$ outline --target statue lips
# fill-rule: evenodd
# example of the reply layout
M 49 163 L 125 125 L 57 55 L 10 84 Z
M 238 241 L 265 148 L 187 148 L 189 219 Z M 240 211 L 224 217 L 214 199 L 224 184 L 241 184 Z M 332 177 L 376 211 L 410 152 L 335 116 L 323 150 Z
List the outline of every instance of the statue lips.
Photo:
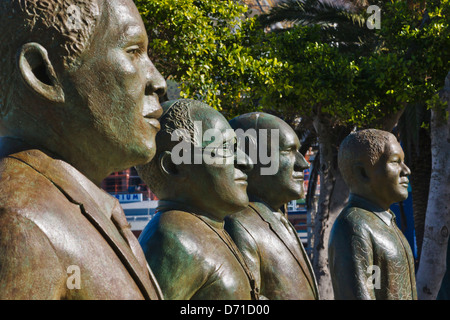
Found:
M 151 95 L 153 96 L 148 96 L 144 106 L 145 113 L 144 117 L 146 122 L 156 129 L 158 132 L 160 129 L 160 124 L 158 120 L 161 116 L 163 112 L 162 108 L 160 105 L 158 97 L 156 94 Z
M 235 169 L 235 175 L 234 179 L 237 184 L 241 184 L 245 185 L 249 184 L 247 182 L 247 175 L 243 173 L 243 172 L 238 169 Z
M 304 176 L 303 172 L 293 172 L 292 177 L 295 180 L 302 180 L 303 182 Z
M 401 179 L 399 184 L 406 188 L 408 188 L 409 183 L 409 179 Z
M 157 130 L 159 131 L 160 129 L 160 122 L 155 118 L 149 118 L 146 116 L 145 118 L 146 122 Z

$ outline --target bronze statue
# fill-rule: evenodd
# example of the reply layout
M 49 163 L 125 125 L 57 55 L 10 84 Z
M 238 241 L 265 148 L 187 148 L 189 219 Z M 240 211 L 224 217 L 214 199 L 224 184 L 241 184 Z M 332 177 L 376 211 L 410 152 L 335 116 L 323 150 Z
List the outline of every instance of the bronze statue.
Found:
M 404 162 L 404 153 L 395 136 L 388 132 L 374 129 L 368 129 L 355 132 L 346 137 L 340 146 L 338 156 L 338 162 L 341 173 L 350 190 L 350 195 L 348 203 L 336 220 L 332 228 L 329 243 L 329 265 L 334 289 L 335 299 L 358 299 L 403 300 L 417 299 L 415 279 L 414 258 L 410 247 L 405 237 L 396 225 L 395 215 L 389 208 L 393 203 L 405 200 L 408 196 L 408 176 L 411 172 Z
M 1 55 L 0 82 L 0 126 L 1 130 L 0 189 L 0 299 L 158 299 L 162 297 L 159 287 L 146 262 L 143 252 L 131 231 L 118 201 L 98 187 L 101 181 L 112 172 L 150 161 L 155 152 L 154 139 L 159 127 L 157 119 L 162 112 L 157 96 L 165 92 L 165 81 L 148 58 L 146 31 L 137 9 L 131 0 L 92 1 L 84 0 L 3 0 L 0 5 L 0 49 Z
M 264 154 L 270 155 L 272 162 L 264 164 L 258 157 L 252 160 L 254 167 L 248 175 L 248 194 L 251 202 L 247 208 L 226 218 L 225 227 L 243 254 L 256 279 L 257 284 L 260 288 L 260 294 L 269 299 L 283 299 L 310 300 L 319 298 L 315 277 L 308 257 L 295 229 L 281 211 L 280 208 L 289 201 L 300 198 L 303 190 L 303 171 L 310 166 L 299 151 L 300 142 L 294 130 L 285 122 L 276 116 L 259 112 L 255 112 L 238 116 L 230 121 L 231 126 L 235 129 L 239 142 L 248 137 L 249 142 L 247 152 L 251 156 L 252 147 L 255 155 L 260 156 Z M 264 140 L 271 140 L 273 136 L 277 136 L 273 143 Z M 261 170 L 273 167 L 273 172 Z M 266 135 L 259 135 L 266 130 Z
M 238 249 L 224 229 L 224 216 L 245 208 L 248 204 L 246 175 L 243 171 L 251 170 L 251 164 L 247 159 L 237 164 L 234 148 L 236 136 L 225 118 L 216 110 L 202 102 L 186 99 L 162 103 L 164 112 L 160 120 L 162 129 L 156 136 L 157 153 L 154 159 L 148 164 L 137 166 L 138 173 L 160 200 L 156 214 L 142 232 L 139 238 L 148 262 L 154 272 L 166 299 L 235 300 L 258 299 L 258 289 L 255 285 L 254 279 Z

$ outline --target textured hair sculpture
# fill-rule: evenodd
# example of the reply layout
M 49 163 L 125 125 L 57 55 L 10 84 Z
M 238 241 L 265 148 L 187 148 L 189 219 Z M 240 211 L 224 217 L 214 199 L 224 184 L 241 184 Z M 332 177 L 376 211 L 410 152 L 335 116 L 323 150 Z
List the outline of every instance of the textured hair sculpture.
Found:
M 372 166 L 377 162 L 384 151 L 386 144 L 389 143 L 389 138 L 392 134 L 383 130 L 373 129 L 366 129 L 364 130 L 356 131 L 347 136 L 342 142 L 339 148 L 338 157 L 338 165 L 342 175 L 347 184 L 351 185 L 352 169 L 353 165 L 359 162 L 369 161 Z
M 24 43 L 35 42 L 39 43 L 48 49 L 49 58 L 56 68 L 76 68 L 76 58 L 89 46 L 89 42 L 100 13 L 99 1 L 79 0 L 2 0 L 0 4 L 0 48 L 1 55 L 0 80 L 0 116 L 5 116 L 11 106 L 11 100 L 14 96 L 13 92 L 14 84 L 18 79 L 14 72 L 17 51 Z

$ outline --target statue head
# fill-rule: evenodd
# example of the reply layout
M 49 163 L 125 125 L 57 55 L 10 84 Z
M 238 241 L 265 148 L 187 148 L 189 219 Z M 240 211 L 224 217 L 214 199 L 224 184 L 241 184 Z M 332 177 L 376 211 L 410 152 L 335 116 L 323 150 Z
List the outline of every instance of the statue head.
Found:
M 388 132 L 375 129 L 367 129 L 352 133 L 345 138 L 339 147 L 338 160 L 339 168 L 344 179 L 349 188 L 351 193 L 358 195 L 369 200 L 375 204 L 386 210 L 394 203 L 405 200 L 408 196 L 408 176 L 411 172 L 404 162 L 404 153 L 395 136 Z
M 42 149 L 71 164 L 97 184 L 111 172 L 125 169 L 137 164 L 148 162 L 155 155 L 154 139 L 159 126 L 157 119 L 162 113 L 158 98 L 166 89 L 165 81 L 149 59 L 147 52 L 147 35 L 141 18 L 132 0 L 5 0 L 0 3 L 0 52 L 2 52 L 0 72 L 0 135 L 24 141 L 32 147 Z
M 160 119 L 161 129 L 156 138 L 157 154 L 150 163 L 136 167 L 140 177 L 144 180 L 159 199 L 174 201 L 185 206 L 214 220 L 221 221 L 227 215 L 243 209 L 248 205 L 248 197 L 246 193 L 247 179 L 245 172 L 252 168 L 252 164 L 248 158 L 238 164 L 236 160 L 237 156 L 235 148 L 236 136 L 225 117 L 216 110 L 204 103 L 188 99 L 182 99 L 174 101 L 169 101 L 162 104 L 164 112 Z
M 231 126 L 235 131 L 240 142 L 244 142 L 244 139 L 248 139 L 246 145 L 246 151 L 254 164 L 254 168 L 248 175 L 248 186 L 247 191 L 250 197 L 262 200 L 276 210 L 289 201 L 301 198 L 303 190 L 303 171 L 309 167 L 308 163 L 299 151 L 300 146 L 300 142 L 294 130 L 283 120 L 275 116 L 266 113 L 258 112 L 243 114 L 229 121 Z

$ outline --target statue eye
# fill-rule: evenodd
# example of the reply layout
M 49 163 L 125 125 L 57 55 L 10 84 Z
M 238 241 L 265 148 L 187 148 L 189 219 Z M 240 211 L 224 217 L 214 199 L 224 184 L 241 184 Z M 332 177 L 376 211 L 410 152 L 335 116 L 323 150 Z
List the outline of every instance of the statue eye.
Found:
M 399 157 L 395 157 L 390 159 L 392 160 L 390 161 L 391 163 L 400 164 L 402 163 L 402 159 Z
M 280 151 L 285 154 L 294 153 L 297 151 L 296 147 L 292 146 L 293 147 L 288 147 L 282 150 Z
M 237 139 L 232 139 L 234 140 L 229 140 L 222 143 L 221 145 L 212 147 L 204 147 L 203 150 L 209 150 L 210 155 L 213 157 L 217 156 L 225 158 L 231 157 L 235 155 L 235 148 L 233 147 L 237 146 Z
M 135 46 L 128 47 L 126 50 L 127 53 L 131 55 L 135 55 L 140 54 L 141 50 L 139 46 L 137 45 L 133 45 Z
M 224 143 L 222 146 L 217 148 L 217 154 L 223 157 L 226 157 L 228 153 L 229 147 L 229 143 Z
M 229 157 L 234 156 L 234 150 L 235 140 L 231 141 L 227 141 L 222 144 L 222 146 L 220 146 L 215 149 L 215 153 L 220 156 L 223 157 Z

